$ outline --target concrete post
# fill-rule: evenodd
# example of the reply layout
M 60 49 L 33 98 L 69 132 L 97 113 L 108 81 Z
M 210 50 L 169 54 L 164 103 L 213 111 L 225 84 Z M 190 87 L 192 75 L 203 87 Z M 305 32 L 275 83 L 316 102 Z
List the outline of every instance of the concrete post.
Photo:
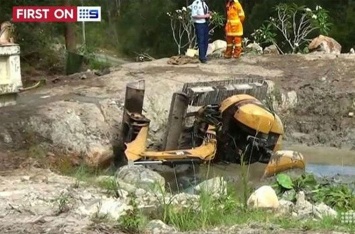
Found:
M 19 92 L 22 87 L 21 71 L 20 62 L 20 49 L 19 45 L 15 44 L 9 45 L 1 45 L 0 48 L 0 107 L 8 106 L 12 105 L 16 105 L 16 100 Z

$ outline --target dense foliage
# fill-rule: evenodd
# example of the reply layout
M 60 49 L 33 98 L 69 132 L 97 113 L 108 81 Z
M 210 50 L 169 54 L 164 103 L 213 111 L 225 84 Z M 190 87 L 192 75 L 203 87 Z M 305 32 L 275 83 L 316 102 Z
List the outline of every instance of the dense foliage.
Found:
M 337 210 L 343 211 L 354 210 L 355 208 L 355 203 L 354 188 L 350 187 L 349 184 L 337 184 L 333 182 L 335 181 L 330 181 L 325 178 L 317 180 L 315 176 L 311 174 L 305 174 L 295 179 L 291 179 L 291 177 L 282 173 L 277 175 L 277 181 L 274 186 L 279 195 L 283 198 L 292 201 L 296 201 L 296 194 L 300 191 L 304 191 L 306 196 L 308 200 L 314 203 L 320 203 L 322 202 Z
M 132 57 L 142 53 L 148 54 L 154 57 L 170 56 L 176 54 L 177 50 L 173 35 L 170 18 L 167 13 L 191 4 L 192 0 L 138 0 L 134 1 L 122 0 L 87 0 L 83 1 L 77 0 L 20 0 L 8 1 L 2 0 L 0 12 L 0 22 L 11 20 L 12 6 L 19 5 L 61 5 L 65 4 L 78 5 L 102 5 L 102 23 L 85 23 L 85 46 L 91 50 L 100 48 L 115 52 L 117 54 Z M 350 0 L 341 0 L 337 1 L 321 0 L 310 1 L 302 0 L 285 0 L 281 2 L 277 0 L 241 0 L 246 13 L 245 32 L 245 37 L 252 38 L 254 31 L 268 25 L 264 23 L 276 14 L 275 7 L 284 2 L 288 6 L 297 4 L 293 6 L 314 9 L 320 5 L 325 11 L 324 19 L 325 26 L 312 31 L 309 36 L 315 36 L 324 31 L 343 45 L 343 52 L 348 52 L 353 46 L 355 35 L 353 28 L 355 24 L 355 3 Z M 79 46 L 84 43 L 82 23 L 70 24 L 74 34 L 68 37 L 67 30 L 68 25 L 61 23 L 44 24 L 34 23 L 16 23 L 16 40 L 21 46 L 23 61 L 33 66 L 50 68 L 55 71 L 60 58 L 54 57 L 55 53 L 50 52 L 55 44 L 64 44 L 65 39 L 70 40 L 72 44 Z M 285 52 L 294 52 L 298 49 L 293 46 L 306 42 L 301 40 L 288 46 L 284 45 L 285 39 L 279 31 L 272 35 Z M 225 12 L 225 1 L 208 1 L 210 8 L 223 16 Z M 223 27 L 216 27 L 211 39 L 224 39 Z M 287 12 L 292 15 L 292 10 Z

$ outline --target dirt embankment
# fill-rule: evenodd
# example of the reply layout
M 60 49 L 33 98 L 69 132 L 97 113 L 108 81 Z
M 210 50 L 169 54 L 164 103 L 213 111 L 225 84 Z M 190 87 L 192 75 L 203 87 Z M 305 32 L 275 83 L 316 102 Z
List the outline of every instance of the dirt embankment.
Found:
M 111 151 L 119 131 L 126 84 L 132 80 L 146 79 L 146 86 L 144 110 L 147 117 L 151 119 L 151 138 L 154 142 L 161 141 L 164 131 L 173 92 L 181 90 L 185 82 L 216 80 L 251 77 L 261 77 L 275 81 L 277 89 L 281 92 L 296 91 L 298 102 L 295 108 L 286 110 L 279 113 L 285 125 L 286 135 L 286 141 L 311 145 L 318 144 L 340 147 L 354 146 L 355 138 L 355 122 L 351 115 L 355 110 L 355 81 L 353 77 L 355 70 L 354 62 L 355 56 L 351 55 L 343 55 L 339 56 L 331 55 L 268 55 L 266 56 L 245 56 L 238 60 L 227 60 L 219 59 L 213 60 L 206 64 L 191 64 L 176 66 L 167 64 L 167 58 L 150 62 L 125 64 L 105 76 L 96 76 L 90 73 L 64 77 L 47 78 L 49 85 L 20 94 L 17 106 L 2 108 L 2 114 L 0 118 L 0 144 L 3 152 L 0 158 L 6 168 L 24 160 L 9 160 L 6 156 L 6 150 L 16 150 L 22 147 L 27 151 L 29 144 L 35 145 L 41 142 L 28 141 L 27 137 L 40 136 L 39 140 L 59 148 L 63 148 L 74 155 L 90 155 L 89 159 L 95 161 L 97 156 L 107 156 Z
M 355 121 L 352 115 L 355 110 L 355 81 L 353 77 L 355 70 L 354 61 L 355 57 L 347 55 L 335 56 L 308 55 L 306 56 L 290 56 L 274 57 L 257 64 L 261 66 L 270 69 L 279 69 L 283 71 L 283 76 L 273 79 L 283 90 L 288 91 L 294 90 L 297 92 L 298 102 L 297 107 L 287 113 L 280 113 L 286 126 L 288 140 L 290 140 L 309 145 L 318 144 L 337 147 L 355 147 Z
M 280 113 L 283 117 L 287 132 L 288 140 L 309 145 L 313 145 L 317 144 L 338 147 L 355 147 L 355 122 L 352 116 L 355 110 L 355 79 L 353 75 L 355 71 L 354 61 L 355 57 L 346 55 L 339 56 L 306 56 L 297 56 L 275 57 L 259 64 L 270 69 L 279 69 L 283 71 L 283 75 L 279 78 L 272 79 L 280 86 L 282 90 L 289 91 L 293 90 L 297 92 L 298 103 L 296 107 L 287 113 Z

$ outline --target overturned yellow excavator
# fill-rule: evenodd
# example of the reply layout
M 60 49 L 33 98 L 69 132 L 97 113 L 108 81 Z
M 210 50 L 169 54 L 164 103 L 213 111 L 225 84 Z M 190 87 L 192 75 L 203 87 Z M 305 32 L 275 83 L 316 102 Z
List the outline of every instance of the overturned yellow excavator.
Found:
M 264 175 L 266 177 L 294 168 L 305 169 L 305 164 L 303 156 L 299 152 L 282 150 L 282 140 L 284 129 L 282 122 L 278 115 L 272 111 L 256 97 L 266 99 L 267 81 L 255 79 L 238 79 L 221 81 L 189 83 L 185 84 L 182 91 L 173 94 L 165 137 L 162 150 L 158 151 L 147 150 L 146 145 L 149 129 L 150 120 L 142 114 L 145 86 L 144 80 L 139 81 L 128 84 L 126 88 L 126 95 L 122 129 L 125 159 L 131 164 L 156 164 L 171 165 L 225 161 L 231 163 L 239 163 L 252 164 L 258 162 L 266 164 Z M 189 106 L 197 107 L 197 111 L 187 112 Z M 193 119 L 188 127 L 189 118 Z

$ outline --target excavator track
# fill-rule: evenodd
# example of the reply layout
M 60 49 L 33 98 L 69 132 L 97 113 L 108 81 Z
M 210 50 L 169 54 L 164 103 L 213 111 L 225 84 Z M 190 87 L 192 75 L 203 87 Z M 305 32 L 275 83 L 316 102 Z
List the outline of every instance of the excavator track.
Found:
M 238 94 L 247 94 L 251 95 L 260 100 L 263 100 L 267 97 L 268 85 L 264 78 L 256 77 L 249 78 L 236 78 L 225 80 L 216 81 L 200 82 L 185 83 L 181 91 L 186 94 L 189 99 L 189 105 L 194 106 L 201 106 L 213 104 L 218 104 L 228 97 Z

